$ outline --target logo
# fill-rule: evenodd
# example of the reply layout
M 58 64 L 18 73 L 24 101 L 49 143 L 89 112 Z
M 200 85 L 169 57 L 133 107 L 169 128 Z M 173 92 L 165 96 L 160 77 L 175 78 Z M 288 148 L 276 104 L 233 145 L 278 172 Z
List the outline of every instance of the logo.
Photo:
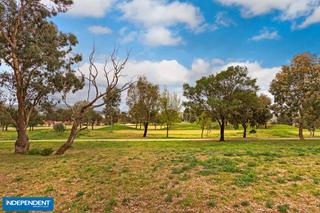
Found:
M 5 211 L 53 211 L 54 209 L 54 198 L 36 197 L 19 198 L 17 197 L 5 197 L 3 198 L 2 199 L 2 210 Z

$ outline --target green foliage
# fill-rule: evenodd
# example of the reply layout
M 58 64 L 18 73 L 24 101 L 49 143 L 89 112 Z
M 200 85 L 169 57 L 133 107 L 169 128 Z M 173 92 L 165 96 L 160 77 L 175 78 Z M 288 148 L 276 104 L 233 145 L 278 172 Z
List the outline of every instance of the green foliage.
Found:
M 62 133 L 66 131 L 66 128 L 64 124 L 62 123 L 58 123 L 53 125 L 53 130 L 58 133 Z
M 282 213 L 287 213 L 289 211 L 290 207 L 288 204 L 284 204 L 282 205 L 278 205 L 277 207 L 279 212 Z
M 254 172 L 248 172 L 240 176 L 236 179 L 236 185 L 241 187 L 245 187 L 248 186 L 257 181 L 257 174 Z
M 180 117 L 179 114 L 181 106 L 181 102 L 176 93 L 170 94 L 168 90 L 165 89 L 163 93 L 161 95 L 159 100 L 160 106 L 160 120 L 162 124 L 166 125 L 167 131 L 167 138 L 168 136 L 170 127 L 176 122 L 180 121 Z
M 55 151 L 51 148 L 44 148 L 42 149 L 38 148 L 34 148 L 28 151 L 28 155 L 35 155 L 48 156 L 50 155 Z
M 308 53 L 304 53 L 296 56 L 292 60 L 292 64 L 285 66 L 283 66 L 281 71 L 272 82 L 270 89 L 271 94 L 274 96 L 275 103 L 273 107 L 274 112 L 280 117 L 286 117 L 292 120 L 300 129 L 299 135 L 300 139 L 304 138 L 302 129 L 306 124 L 306 117 L 309 122 L 307 125 L 312 128 L 316 124 L 309 121 L 317 121 L 320 117 L 320 104 L 319 99 L 320 93 L 320 89 L 318 85 L 320 80 L 320 65 L 319 58 Z
M 225 123 L 239 105 L 238 94 L 242 93 L 251 92 L 255 92 L 258 88 L 256 85 L 256 79 L 251 79 L 248 75 L 247 67 L 233 66 L 219 73 L 211 75 L 207 77 L 204 77 L 197 81 L 195 88 L 187 84 L 184 85 L 184 95 L 188 100 L 187 105 L 193 108 L 197 111 L 197 109 L 204 109 L 219 123 L 221 130 L 220 140 L 223 141 L 224 139 L 224 133 Z

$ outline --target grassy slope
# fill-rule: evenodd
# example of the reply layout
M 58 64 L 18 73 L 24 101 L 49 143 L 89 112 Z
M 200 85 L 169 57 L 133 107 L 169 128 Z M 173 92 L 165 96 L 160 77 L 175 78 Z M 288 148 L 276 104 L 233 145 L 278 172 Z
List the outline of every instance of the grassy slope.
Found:
M 107 212 L 112 210 L 116 212 L 157 212 L 161 211 L 194 212 L 201 210 L 205 212 L 232 212 L 236 211 L 247 212 L 253 212 L 257 210 L 273 212 L 289 207 L 291 212 L 320 212 L 320 141 L 295 142 L 291 141 L 276 141 L 272 142 L 229 142 L 225 143 L 211 142 L 115 142 L 109 143 L 89 142 L 79 142 L 63 157 L 20 156 L 12 154 L 12 143 L 0 144 L 0 175 L 0 195 L 13 196 L 54 196 L 56 201 L 56 212 Z M 58 143 L 34 143 L 31 147 L 58 147 Z
M 137 130 L 133 127 L 117 125 L 112 132 L 110 127 L 98 127 L 94 130 L 85 130 L 80 133 L 78 138 L 83 138 L 81 139 L 90 138 L 94 138 L 98 139 L 105 138 L 141 138 L 144 130 Z M 261 128 L 257 130 L 257 134 L 249 134 L 248 137 L 251 138 L 269 138 L 273 137 L 286 138 L 291 137 L 296 138 L 298 133 L 297 128 L 291 126 L 283 125 L 274 125 L 266 129 Z M 178 124 L 172 127 L 170 131 L 170 138 L 200 138 L 201 131 L 198 126 L 194 124 L 190 124 L 182 123 L 183 124 Z M 30 131 L 29 134 L 30 139 L 65 139 L 69 133 L 67 132 L 60 134 L 54 132 L 50 127 L 46 128 L 38 128 L 34 131 Z M 228 126 L 226 130 L 226 138 L 242 138 L 242 129 L 234 130 L 232 126 Z M 150 126 L 148 134 L 148 137 L 153 138 L 164 138 L 166 135 L 166 130 L 164 129 L 154 131 L 154 127 Z M 14 140 L 16 137 L 16 132 L 12 129 L 8 132 L 0 132 L 0 140 Z M 214 130 L 209 132 L 205 131 L 205 137 L 214 138 L 219 138 L 219 133 L 218 126 L 215 126 Z M 308 137 L 309 133 L 306 130 L 304 134 Z M 318 132 L 316 136 L 320 136 Z

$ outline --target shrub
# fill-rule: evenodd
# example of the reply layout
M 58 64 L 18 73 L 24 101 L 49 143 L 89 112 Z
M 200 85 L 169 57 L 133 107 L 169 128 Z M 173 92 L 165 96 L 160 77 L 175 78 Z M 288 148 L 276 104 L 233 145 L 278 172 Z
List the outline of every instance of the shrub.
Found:
M 48 156 L 52 154 L 54 151 L 52 148 L 45 148 L 40 151 L 40 155 L 44 156 Z
M 256 134 L 258 132 L 256 130 L 252 129 L 251 131 L 250 129 L 250 134 Z
M 46 148 L 42 149 L 36 148 L 34 148 L 28 151 L 29 156 L 30 155 L 35 155 L 48 156 L 50 155 L 55 151 L 51 148 Z
M 39 155 L 41 151 L 41 150 L 37 148 L 34 148 L 28 151 L 28 155 Z
M 66 129 L 64 124 L 62 123 L 56 123 L 58 124 L 54 124 L 53 128 L 55 132 L 60 133 L 65 132 Z

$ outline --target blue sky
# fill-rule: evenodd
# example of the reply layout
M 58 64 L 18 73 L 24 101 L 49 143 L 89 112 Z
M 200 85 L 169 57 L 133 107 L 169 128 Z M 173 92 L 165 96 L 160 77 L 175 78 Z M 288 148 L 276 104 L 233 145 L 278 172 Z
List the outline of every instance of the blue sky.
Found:
M 319 53 L 320 41 L 320 0 L 188 0 L 89 0 L 74 0 L 76 4 L 65 14 L 60 15 L 53 20 L 63 32 L 73 32 L 78 38 L 79 44 L 76 50 L 84 55 L 84 61 L 81 66 L 85 68 L 86 58 L 94 42 L 97 48 L 98 61 L 116 46 L 123 53 L 128 50 L 132 51 L 126 71 L 130 75 L 145 75 L 153 82 L 170 88 L 180 93 L 182 84 L 186 82 L 191 83 L 202 76 L 219 71 L 230 65 L 238 64 L 247 66 L 252 77 L 258 78 L 258 82 L 263 93 L 267 93 L 270 82 L 282 65 L 287 64 L 295 54 L 306 52 Z

